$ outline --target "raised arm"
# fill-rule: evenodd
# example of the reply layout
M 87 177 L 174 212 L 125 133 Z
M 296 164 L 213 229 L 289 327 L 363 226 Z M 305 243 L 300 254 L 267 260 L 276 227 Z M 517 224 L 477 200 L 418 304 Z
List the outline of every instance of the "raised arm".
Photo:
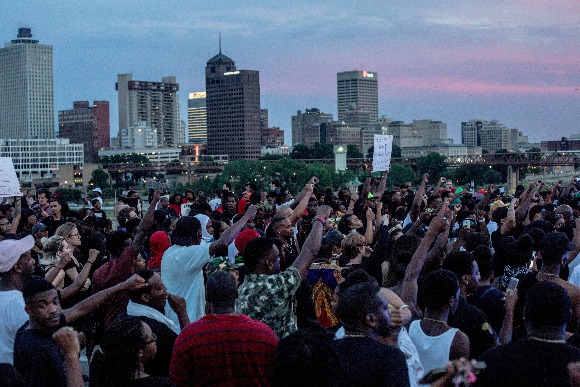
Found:
M 51 283 L 57 283 L 61 281 L 63 277 L 60 278 L 59 281 L 55 281 L 61 272 L 64 273 L 63 269 L 70 261 L 72 257 L 68 254 L 63 254 L 59 259 L 56 264 L 56 265 L 52 267 L 46 272 L 45 277 L 46 280 Z
M 153 226 L 154 220 L 154 216 L 155 208 L 161 196 L 160 192 L 156 190 L 152 201 L 144 216 L 139 224 L 134 238 L 132 243 L 131 248 L 136 251 L 141 251 L 147 234 L 147 230 Z
M 515 207 L 515 201 L 518 199 L 513 198 L 510 203 L 508 209 L 507 217 L 505 221 L 501 226 L 500 233 L 501 231 L 501 235 L 507 235 L 515 225 L 516 221 L 515 212 L 514 205 Z
M 61 301 L 69 298 L 73 295 L 77 293 L 84 286 L 88 279 L 89 274 L 99 254 L 99 250 L 93 249 L 89 249 L 89 257 L 83 268 L 80 273 L 79 272 L 72 284 L 65 288 L 60 291 L 60 297 Z
M 62 327 L 51 336 L 56 343 L 61 351 L 63 362 L 66 379 L 66 387 L 79 387 L 84 386 L 83 376 L 79 358 L 80 354 L 80 345 L 77 332 L 72 327 Z
M 304 198 L 306 196 L 310 197 L 312 191 L 311 191 L 309 196 L 308 191 L 308 186 L 310 183 L 313 187 L 314 186 L 319 182 L 319 179 L 315 176 L 313 176 L 304 187 L 302 190 L 295 199 L 293 204 L 290 207 L 295 209 L 299 202 L 301 202 Z
M 146 281 L 141 277 L 135 274 L 123 282 L 114 286 L 96 293 L 93 295 L 81 301 L 72 307 L 64 310 L 62 312 L 65 317 L 67 323 L 70 323 L 87 314 L 97 309 L 106 303 L 112 296 L 118 292 L 135 290 L 147 286 Z
M 435 194 L 438 195 L 442 185 L 447 181 L 446 177 L 441 176 L 438 181 L 436 186 L 434 190 Z
M 415 193 L 414 198 L 410 212 L 410 220 L 413 222 L 419 218 L 420 211 L 421 209 L 421 205 L 425 191 L 426 183 L 427 185 L 429 174 L 424 174 L 419 187 Z
M 444 216 L 445 210 L 449 203 L 447 199 L 435 218 L 431 222 L 430 226 L 425 236 L 422 240 L 414 254 L 406 270 L 403 282 L 401 298 L 411 309 L 414 314 L 419 315 L 420 313 L 417 304 L 418 282 L 418 278 L 424 266 L 431 245 L 441 232 L 448 227 L 447 222 Z
M 301 278 L 305 278 L 308 270 L 319 251 L 322 239 L 322 233 L 327 219 L 331 212 L 331 208 L 326 205 L 322 205 L 317 208 L 317 215 L 313 222 L 311 230 L 298 256 L 292 264 L 292 266 L 296 268 L 300 274 Z
M 247 222 L 254 218 L 255 215 L 259 206 L 255 205 L 250 205 L 247 210 L 243 217 L 231 226 L 226 229 L 222 234 L 218 240 L 210 245 L 209 250 L 210 254 L 215 254 L 220 248 L 225 247 L 232 243 L 237 235 L 245 226 Z
M 386 183 L 388 172 L 389 171 L 384 171 L 378 186 L 376 193 L 376 196 L 380 202 L 384 194 L 386 187 Z
M 292 214 L 289 219 L 293 227 L 302 216 L 307 207 L 314 188 L 314 183 L 308 183 L 305 187 L 301 193 L 302 196 L 296 207 L 294 209 Z
M 365 215 L 366 217 L 366 225 L 365 234 L 364 236 L 367 244 L 369 244 L 369 245 L 373 243 L 373 221 L 375 217 L 375 215 L 372 209 L 368 207 Z
M 15 207 L 14 215 L 12 220 L 12 224 L 10 232 L 12 234 L 16 234 L 18 229 L 18 227 L 21 217 L 21 213 L 22 201 L 21 197 L 19 197 L 15 200 L 14 209 Z

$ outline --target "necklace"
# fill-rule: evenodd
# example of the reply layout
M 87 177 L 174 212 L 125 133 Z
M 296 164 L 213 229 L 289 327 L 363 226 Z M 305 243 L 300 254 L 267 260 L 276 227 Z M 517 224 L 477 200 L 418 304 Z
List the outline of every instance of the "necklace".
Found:
M 424 318 L 421 320 L 426 320 L 434 322 L 441 323 L 447 325 L 447 322 L 446 322 L 442 320 L 434 319 L 426 317 L 422 317 Z
M 553 277 L 555 277 L 559 278 L 559 274 L 554 274 L 541 271 L 538 273 L 542 273 L 540 274 Z
M 347 338 L 347 337 L 351 338 L 355 338 L 368 337 L 366 334 L 354 331 L 350 331 L 352 332 L 345 332 L 343 338 Z
M 546 339 L 540 338 L 533 336 L 529 336 L 528 338 L 536 341 L 550 343 L 554 343 L 565 344 L 566 342 L 565 340 L 561 339 Z

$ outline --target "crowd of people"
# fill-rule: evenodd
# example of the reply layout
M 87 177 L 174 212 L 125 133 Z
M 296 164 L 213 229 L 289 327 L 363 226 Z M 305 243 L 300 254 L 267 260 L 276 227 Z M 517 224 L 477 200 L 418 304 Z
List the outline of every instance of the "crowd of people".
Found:
M 363 184 L 338 191 L 321 186 L 314 176 L 295 197 L 277 180 L 264 190 L 249 182 L 242 193 L 234 193 L 228 183 L 207 198 L 202 191 L 177 193 L 150 190 L 145 201 L 134 188 L 119 197 L 108 217 L 99 187 L 82 197 L 83 207 L 74 210 L 55 193 L 44 189 L 29 190 L 21 197 L 1 200 L 0 209 L 0 386 L 210 386 L 416 386 L 420 385 L 535 386 L 580 386 L 580 193 L 580 181 L 548 185 L 539 180 L 510 194 L 494 185 L 471 191 L 441 176 L 433 185 L 425 174 L 416 187 L 411 182 L 386 190 L 387 172 L 376 178 L 369 173 Z M 91 366 L 84 370 L 79 359 L 82 350 Z

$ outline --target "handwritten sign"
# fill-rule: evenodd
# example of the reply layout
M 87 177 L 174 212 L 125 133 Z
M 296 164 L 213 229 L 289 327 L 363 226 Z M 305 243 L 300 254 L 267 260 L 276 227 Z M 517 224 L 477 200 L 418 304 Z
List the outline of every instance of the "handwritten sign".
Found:
M 0 157 L 0 197 L 7 197 L 20 196 L 22 195 L 19 181 L 16 174 L 12 159 L 9 157 Z
M 185 204 L 181 204 L 181 216 L 186 217 L 184 216 L 189 216 L 189 215 L 191 211 L 191 203 L 187 203 Z
M 393 135 L 374 135 L 373 172 L 389 171 L 390 165 L 392 150 L 393 139 Z

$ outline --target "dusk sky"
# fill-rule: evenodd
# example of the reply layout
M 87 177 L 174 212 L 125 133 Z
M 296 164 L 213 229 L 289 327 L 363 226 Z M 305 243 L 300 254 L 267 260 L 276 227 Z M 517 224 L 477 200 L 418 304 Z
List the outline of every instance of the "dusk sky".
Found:
M 291 116 L 299 110 L 316 107 L 337 117 L 336 72 L 356 69 L 379 72 L 379 114 L 407 122 L 426 118 L 448 122 L 448 135 L 459 144 L 461 122 L 471 119 L 498 120 L 508 127 L 519 129 L 533 141 L 553 139 L 580 133 L 580 0 L 402 1 L 182 1 L 16 1 L 1 0 L 0 37 L 4 43 L 15 38 L 18 27 L 29 26 L 36 40 L 53 46 L 55 81 L 55 111 L 72 108 L 73 100 L 108 100 L 111 104 L 111 135 L 116 136 L 118 129 L 117 97 L 114 85 L 118 73 L 132 72 L 134 80 L 161 81 L 162 76 L 175 75 L 180 86 L 181 116 L 186 122 L 187 96 L 189 92 L 205 90 L 204 70 L 207 60 L 218 53 L 218 33 L 222 34 L 222 52 L 234 60 L 238 69 L 260 70 L 261 106 L 270 110 L 270 126 L 278 126 L 286 131 L 286 142 L 290 144 Z

